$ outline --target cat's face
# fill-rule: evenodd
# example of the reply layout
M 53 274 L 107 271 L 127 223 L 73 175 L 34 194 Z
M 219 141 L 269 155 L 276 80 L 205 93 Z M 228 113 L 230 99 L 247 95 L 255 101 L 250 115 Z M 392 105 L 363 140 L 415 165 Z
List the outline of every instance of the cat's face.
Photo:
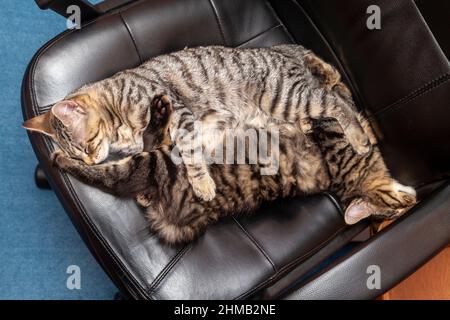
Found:
M 352 200 L 350 204 L 347 207 L 345 213 L 345 220 L 347 224 L 353 224 L 369 216 L 379 220 L 389 219 L 390 220 L 398 218 L 415 205 L 417 201 L 416 196 L 416 191 L 411 187 L 403 185 L 392 179 L 388 178 L 391 183 L 384 185 L 384 188 L 380 188 L 378 191 L 370 193 L 370 197 L 366 196 Z
M 100 112 L 95 108 L 88 106 L 77 100 L 64 100 L 57 103 L 46 113 L 42 115 L 26 121 L 23 126 L 28 130 L 41 132 L 51 137 L 66 154 L 73 158 L 79 159 L 90 165 L 100 163 L 108 157 L 110 149 L 110 140 L 108 132 L 108 125 L 102 118 Z

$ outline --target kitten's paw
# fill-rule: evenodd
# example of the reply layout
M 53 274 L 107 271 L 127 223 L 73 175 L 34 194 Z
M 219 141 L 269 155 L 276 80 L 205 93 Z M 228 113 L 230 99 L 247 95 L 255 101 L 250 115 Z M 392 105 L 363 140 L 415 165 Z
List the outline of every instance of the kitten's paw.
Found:
M 389 198 L 388 200 L 392 199 L 396 200 L 390 205 L 391 213 L 387 209 L 383 217 L 383 218 L 392 220 L 397 218 L 401 216 L 414 206 L 417 202 L 416 192 L 414 188 L 407 186 L 403 185 L 395 180 L 392 184 L 392 187 L 388 194 Z M 386 191 L 382 191 L 386 193 Z
M 323 85 L 328 88 L 332 88 L 336 84 L 340 82 L 341 77 L 338 71 L 334 67 L 329 64 L 325 62 L 315 55 L 311 53 L 304 57 L 305 64 L 309 67 L 313 75 L 317 77 Z
M 360 132 L 355 130 L 354 132 L 347 136 L 348 141 L 349 141 L 356 153 L 360 155 L 364 155 L 370 152 L 371 148 L 371 144 L 368 135 L 363 132 Z
M 73 164 L 77 162 L 77 161 L 73 159 L 68 156 L 61 150 L 58 150 L 53 153 L 51 157 L 52 163 L 53 166 L 64 170 L 65 169 L 75 165 Z
M 337 83 L 333 86 L 333 90 L 337 92 L 342 97 L 346 99 L 351 99 L 352 95 L 351 92 L 346 85 L 341 82 L 338 83 Z
M 299 125 L 301 130 L 304 134 L 308 134 L 312 132 L 313 130 L 313 123 L 311 118 L 303 118 L 299 120 Z
M 393 185 L 394 187 L 394 192 L 396 193 L 396 197 L 402 206 L 406 208 L 410 207 L 416 204 L 417 200 L 416 193 L 415 189 L 409 186 L 402 185 L 402 184 L 396 181 L 395 181 Z
M 153 98 L 152 105 L 152 116 L 154 119 L 154 121 L 161 122 L 165 122 L 171 114 L 173 110 L 172 109 L 172 105 L 170 100 L 168 96 L 166 95 L 158 95 Z
M 209 201 L 213 199 L 215 197 L 216 193 L 216 186 L 214 180 L 209 176 L 211 175 L 207 174 L 199 178 L 194 178 L 191 183 L 194 191 L 195 195 L 205 201 Z
M 62 159 L 62 158 L 66 157 L 66 156 L 63 151 L 58 149 L 59 150 L 54 151 L 50 157 L 51 162 L 53 167 L 59 167 L 59 163 Z

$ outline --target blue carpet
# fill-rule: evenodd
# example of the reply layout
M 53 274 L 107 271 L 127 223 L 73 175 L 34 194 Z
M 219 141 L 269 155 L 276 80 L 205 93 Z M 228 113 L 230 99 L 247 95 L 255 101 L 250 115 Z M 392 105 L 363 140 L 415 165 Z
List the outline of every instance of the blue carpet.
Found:
M 37 162 L 24 129 L 21 128 L 22 118 L 20 103 L 20 88 L 23 75 L 27 65 L 33 55 L 45 42 L 64 30 L 66 23 L 65 19 L 52 12 L 39 10 L 32 0 L 2 0 L 0 15 L 0 69 L 0 155 L 1 159 L 0 178 L 0 299 L 111 299 L 117 290 L 92 257 L 74 228 L 53 192 L 40 190 L 35 187 L 33 179 L 34 168 Z M 67 269 L 71 265 L 78 265 L 81 270 L 81 290 L 70 290 L 66 287 Z

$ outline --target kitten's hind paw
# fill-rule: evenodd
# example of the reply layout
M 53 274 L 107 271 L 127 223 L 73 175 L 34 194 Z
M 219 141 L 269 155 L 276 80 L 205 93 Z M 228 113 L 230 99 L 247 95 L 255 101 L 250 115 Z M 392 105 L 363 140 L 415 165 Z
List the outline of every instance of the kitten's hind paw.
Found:
M 191 184 L 193 188 L 193 190 L 196 196 L 205 201 L 210 201 L 215 197 L 216 193 L 216 186 L 214 180 L 209 176 L 211 175 L 207 174 L 201 177 L 192 179 L 192 183 Z

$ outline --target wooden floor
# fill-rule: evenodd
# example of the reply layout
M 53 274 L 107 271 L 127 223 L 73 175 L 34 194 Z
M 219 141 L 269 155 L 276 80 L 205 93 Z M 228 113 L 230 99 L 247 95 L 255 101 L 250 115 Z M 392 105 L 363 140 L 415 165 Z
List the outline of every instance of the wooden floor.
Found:
M 402 282 L 381 297 L 382 300 L 416 300 L 420 299 L 433 300 L 450 300 L 450 247 L 448 247 Z

